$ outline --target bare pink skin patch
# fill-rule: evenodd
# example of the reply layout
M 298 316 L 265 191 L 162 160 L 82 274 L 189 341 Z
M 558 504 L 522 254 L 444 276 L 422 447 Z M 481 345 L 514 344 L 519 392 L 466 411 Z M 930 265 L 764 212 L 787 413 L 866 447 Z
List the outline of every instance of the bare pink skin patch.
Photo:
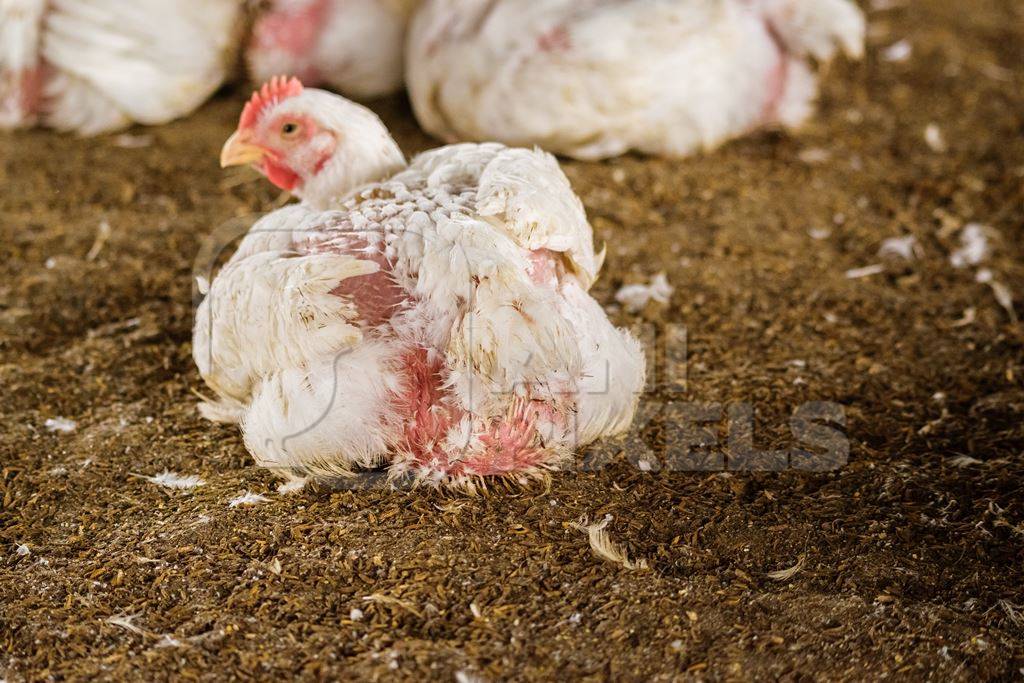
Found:
M 550 457 L 549 452 L 541 447 L 536 446 L 538 413 L 543 410 L 542 401 L 526 401 L 516 407 L 509 417 L 492 423 L 486 433 L 481 436 L 481 441 L 485 446 L 485 450 L 466 461 L 458 463 L 464 473 L 483 476 L 499 475 L 532 470 L 543 466 Z
M 379 325 L 387 321 L 407 300 L 403 292 L 386 271 L 382 270 L 376 273 L 349 278 L 343 281 L 332 293 L 352 300 L 358 311 L 360 322 L 371 327 Z
M 538 421 L 564 428 L 573 398 L 569 391 L 545 400 L 531 399 L 529 386 L 526 397 L 510 398 L 509 413 L 489 423 L 474 444 L 461 444 L 449 437 L 467 414 L 456 403 L 447 385 L 447 373 L 442 354 L 429 354 L 424 348 L 407 353 L 404 359 L 405 390 L 397 399 L 398 413 L 404 417 L 406 426 L 400 450 L 410 457 L 418 469 L 451 477 L 504 475 L 541 469 L 554 458 L 551 451 L 539 445 Z M 560 269 L 559 255 L 547 249 L 539 249 L 529 253 L 529 275 L 541 287 L 557 288 Z
M 14 112 L 14 123 L 19 124 L 28 124 L 33 123 L 42 111 L 42 95 L 43 87 L 48 70 L 43 64 L 33 68 L 12 72 L 6 72 L 0 73 L 0 92 L 4 100 L 0 105 L 0 110 Z
M 532 281 L 539 285 L 544 285 L 553 288 L 557 287 L 559 275 L 559 258 L 556 253 L 546 249 L 532 250 L 528 256 L 529 262 L 529 274 Z
M 35 44 L 30 46 L 26 44 L 14 46 L 14 53 L 7 56 L 11 67 L 0 70 L 0 117 L 5 125 L 20 126 L 34 124 L 44 108 L 43 87 L 50 74 L 50 69 L 41 55 L 42 23 L 48 9 L 46 3 L 36 2 L 7 3 L 2 21 L 12 23 L 12 30 L 37 36 Z
M 404 376 L 403 389 L 395 401 L 398 414 L 404 418 L 403 442 L 398 446 L 400 451 L 411 456 L 419 467 L 445 472 L 449 466 L 448 456 L 443 450 L 440 443 L 450 428 L 456 424 L 461 417 L 459 410 L 450 404 L 446 405 L 441 401 L 448 396 L 444 387 L 443 362 L 439 357 L 431 359 L 426 349 L 412 349 L 403 356 L 401 372 Z
M 41 65 L 38 67 L 24 71 L 21 75 L 21 106 L 23 111 L 30 115 L 35 115 L 39 113 L 42 99 L 42 90 L 46 68 Z
M 394 281 L 391 272 L 391 265 L 380 251 L 367 250 L 369 243 L 359 235 L 347 236 L 343 241 L 332 241 L 330 251 L 349 254 L 359 259 L 376 263 L 380 267 L 377 272 L 345 279 L 331 292 L 336 295 L 345 298 L 354 304 L 358 313 L 358 322 L 365 327 L 375 327 L 388 321 L 401 307 L 409 302 L 409 298 L 402 288 Z
M 572 44 L 568 30 L 565 26 L 559 25 L 538 36 L 537 41 L 537 46 L 540 51 L 545 52 L 567 51 L 572 48 Z
M 332 0 L 312 0 L 297 6 L 293 3 L 274 3 L 272 7 L 261 14 L 253 28 L 253 36 L 250 50 L 256 51 L 271 50 L 283 52 L 296 60 L 291 69 L 302 81 L 315 85 L 321 81 L 321 76 L 315 66 L 310 63 L 309 55 L 315 49 Z
M 777 120 L 779 106 L 785 94 L 788 80 L 788 66 L 789 56 L 781 37 L 771 21 L 766 19 L 765 27 L 777 49 L 778 55 L 776 61 L 766 75 L 768 81 L 767 96 L 762 109 L 761 120 L 765 123 L 773 123 Z
M 483 450 L 474 449 L 472 453 L 451 452 L 452 447 L 458 448 L 459 444 L 450 442 L 449 435 L 453 428 L 457 428 L 465 413 L 451 402 L 449 392 L 445 386 L 445 369 L 440 358 L 431 361 L 425 348 L 406 353 L 402 360 L 405 379 L 403 391 L 396 399 L 396 406 L 405 423 L 402 442 L 397 449 L 411 459 L 415 469 L 451 477 L 506 475 L 543 468 L 553 457 L 548 450 L 536 445 L 538 441 L 537 421 L 553 413 L 547 403 L 526 399 L 516 399 L 509 415 L 502 419 L 494 420 L 478 438 Z

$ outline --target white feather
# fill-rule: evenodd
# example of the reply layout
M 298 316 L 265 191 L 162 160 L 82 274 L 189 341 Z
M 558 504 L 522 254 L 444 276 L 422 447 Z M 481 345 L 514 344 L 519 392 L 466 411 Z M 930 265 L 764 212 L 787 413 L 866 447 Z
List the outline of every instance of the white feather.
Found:
M 648 284 L 635 284 L 623 286 L 616 292 L 615 299 L 626 307 L 628 311 L 636 312 L 644 309 L 650 300 L 664 304 L 668 303 L 674 290 L 668 282 L 667 277 L 663 271 L 654 276 Z
M 328 358 L 354 346 L 363 337 L 360 329 L 348 321 L 355 314 L 351 303 L 329 292 L 347 278 L 374 272 L 380 267 L 375 263 L 331 253 L 299 256 L 292 252 L 258 252 L 244 259 L 229 263 L 211 285 L 211 290 L 197 310 L 193 339 L 194 356 L 205 381 L 222 395 L 235 400 L 245 400 L 249 396 L 253 379 L 281 368 L 301 367 L 312 360 Z
M 237 41 L 243 3 L 238 0 L 56 0 L 31 3 L 26 0 L 3 0 L 0 9 L 0 33 L 0 79 L 20 63 L 46 63 L 43 109 L 37 114 L 44 125 L 89 135 L 117 129 L 133 122 L 148 124 L 164 123 L 194 110 L 224 81 Z M 46 5 L 41 22 L 9 23 L 26 4 Z M 38 52 L 27 58 L 29 44 Z M 21 53 L 17 59 L 10 59 L 14 52 Z
M 168 488 L 177 489 L 192 489 L 204 485 L 205 481 L 200 477 L 196 475 L 180 475 L 174 472 L 169 471 L 165 471 L 155 476 L 143 476 L 144 479 L 154 484 Z
M 44 421 L 44 426 L 49 432 L 72 433 L 76 431 L 77 427 L 77 422 L 68 418 L 60 417 L 49 418 Z
M 539 150 L 509 149 L 501 152 L 480 174 L 475 209 L 481 216 L 498 222 L 499 226 L 511 235 L 519 247 L 531 250 L 545 249 L 566 254 L 585 287 L 589 287 L 596 279 L 604 256 L 595 254 L 592 230 L 587 221 L 584 208 L 554 157 Z
M 30 95 L 24 91 L 27 84 L 23 76 L 38 68 L 41 39 L 42 20 L 46 6 L 46 0 L 0 0 L 0 129 L 33 124 L 35 120 L 34 114 L 26 109 L 26 98 Z
M 817 87 L 804 55 L 828 59 L 839 45 L 854 58 L 863 52 L 864 17 L 850 0 L 472 0 L 426 0 L 410 25 L 406 60 L 407 82 L 416 115 L 426 130 L 447 140 L 498 140 L 513 145 L 536 145 L 578 158 L 596 159 L 634 150 L 676 156 L 707 148 L 764 123 L 797 126 L 810 114 Z
M 279 471 L 300 474 L 343 475 L 358 467 L 372 467 L 379 464 L 392 444 L 399 427 L 395 416 L 390 414 L 389 395 L 398 389 L 398 381 L 389 369 L 393 348 L 386 344 L 365 343 L 333 359 L 310 365 L 307 369 L 284 370 L 268 376 L 259 383 L 242 423 L 245 444 L 259 465 Z
M 254 505 L 270 501 L 265 495 L 247 492 L 229 501 L 229 507 L 232 508 L 245 505 Z

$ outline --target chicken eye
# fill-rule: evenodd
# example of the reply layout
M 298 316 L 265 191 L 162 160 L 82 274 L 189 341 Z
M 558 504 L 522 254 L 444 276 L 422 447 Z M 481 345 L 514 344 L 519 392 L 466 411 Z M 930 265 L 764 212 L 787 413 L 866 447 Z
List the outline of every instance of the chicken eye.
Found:
M 281 131 L 282 135 L 288 137 L 294 136 L 299 130 L 299 124 L 292 122 L 287 122 L 282 125 Z

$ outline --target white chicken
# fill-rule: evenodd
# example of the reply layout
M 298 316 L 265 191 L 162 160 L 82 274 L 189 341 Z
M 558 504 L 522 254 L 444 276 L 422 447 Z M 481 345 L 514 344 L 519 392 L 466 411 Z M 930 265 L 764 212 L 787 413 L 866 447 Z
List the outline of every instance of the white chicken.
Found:
M 87 135 L 116 130 L 132 123 L 161 124 L 188 113 L 201 104 L 224 81 L 234 57 L 243 21 L 243 4 L 238 0 L 9 0 L 0 0 L 0 129 L 40 124 Z
M 255 22 L 246 55 L 250 76 L 258 82 L 267 80 L 277 73 L 292 73 L 309 85 L 324 84 L 350 97 L 365 99 L 386 95 L 400 89 L 403 84 L 403 58 L 406 29 L 411 14 L 418 0 L 273 0 L 262 11 Z
M 253 164 L 275 184 L 299 196 L 303 203 L 279 209 L 257 222 L 213 282 L 197 313 L 193 353 L 203 378 L 219 397 L 200 407 L 210 419 L 239 423 L 255 462 L 285 475 L 342 475 L 386 464 L 392 476 L 410 475 L 416 480 L 470 485 L 483 475 L 527 476 L 563 465 L 575 446 L 628 428 L 644 381 L 645 358 L 635 338 L 613 326 L 587 290 L 596 277 L 604 254 L 595 253 L 584 210 L 554 158 L 545 152 L 487 144 L 459 144 L 423 153 L 408 164 L 381 121 L 370 110 L 329 92 L 303 88 L 297 80 L 276 79 L 254 94 L 222 152 L 221 165 Z
M 862 55 L 866 20 L 852 0 L 425 0 L 409 28 L 406 79 L 417 118 L 426 130 L 445 140 L 499 140 L 511 145 L 537 145 L 579 159 L 601 159 L 633 150 L 677 157 L 714 146 L 760 126 L 798 127 L 812 112 L 818 81 L 809 58 L 825 62 L 840 48 L 854 59 Z

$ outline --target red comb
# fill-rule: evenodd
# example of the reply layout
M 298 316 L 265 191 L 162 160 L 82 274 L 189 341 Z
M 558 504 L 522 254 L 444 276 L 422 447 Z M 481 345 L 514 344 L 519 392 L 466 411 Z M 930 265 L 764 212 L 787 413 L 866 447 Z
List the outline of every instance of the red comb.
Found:
M 244 129 L 253 126 L 265 108 L 293 96 L 301 94 L 303 90 L 303 85 L 296 77 L 276 76 L 254 92 L 252 96 L 243 109 L 239 124 L 239 129 Z

